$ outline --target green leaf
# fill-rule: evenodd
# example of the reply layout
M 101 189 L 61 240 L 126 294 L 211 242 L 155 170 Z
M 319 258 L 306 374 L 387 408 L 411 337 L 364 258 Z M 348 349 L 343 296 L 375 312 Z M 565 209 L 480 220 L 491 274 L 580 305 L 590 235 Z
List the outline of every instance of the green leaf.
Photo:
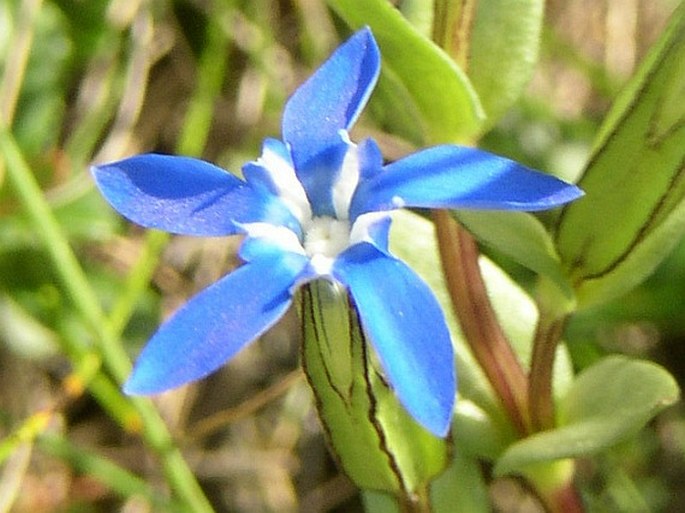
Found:
M 420 33 L 426 37 L 431 36 L 434 13 L 434 3 L 423 0 L 404 0 L 397 6 L 403 15 Z
M 55 355 L 59 346 L 56 333 L 47 327 L 34 317 L 8 294 L 0 293 L 0 341 L 17 354 L 29 359 L 44 360 Z
M 487 489 L 483 479 L 479 463 L 474 459 L 470 458 L 457 448 L 456 455 L 450 467 L 437 478 L 431 485 L 430 498 L 431 513 L 486 513 L 490 511 Z M 365 508 L 369 513 L 400 513 L 400 509 L 394 498 L 384 493 L 371 491 L 364 491 L 362 495 Z
M 636 75 L 618 98 L 601 131 L 592 157 L 580 182 L 587 196 L 565 208 L 560 219 L 557 234 L 558 250 L 576 285 L 579 306 L 585 306 L 602 302 L 624 293 L 647 277 L 675 245 L 685 231 L 685 99 L 685 4 L 680 4 L 664 34 L 647 57 Z
M 328 4 L 347 24 L 356 29 L 366 25 L 370 26 L 381 48 L 384 69 L 389 69 L 404 85 L 421 116 L 420 123 L 425 143 L 433 144 L 468 140 L 480 130 L 484 115 L 477 96 L 466 75 L 447 54 L 425 37 L 386 0 L 328 0 Z M 404 104 L 396 108 L 405 108 Z
M 551 236 L 539 220 L 530 213 L 519 212 L 461 210 L 454 212 L 455 217 L 480 241 L 499 250 L 522 265 L 550 279 L 568 300 L 573 300 L 573 290 L 562 266 Z
M 469 68 L 468 73 L 473 85 L 477 92 L 487 116 L 485 130 L 495 124 L 520 96 L 531 77 L 537 62 L 540 37 L 543 20 L 544 0 L 479 0 L 471 34 Z
M 55 145 L 60 135 L 62 119 L 65 107 L 65 93 L 73 50 L 72 42 L 69 38 L 67 22 L 60 10 L 51 3 L 46 3 L 41 8 L 36 21 L 34 38 L 19 100 L 13 127 L 15 136 L 26 154 L 33 158 L 42 157 L 46 150 Z
M 419 146 L 423 146 L 425 138 L 421 111 L 402 81 L 391 69 L 385 67 L 370 101 L 369 107 L 375 120 L 380 126 L 384 127 L 395 136 L 402 138 Z M 399 104 L 403 108 L 396 108 Z
M 319 280 L 306 286 L 302 293 L 302 315 L 304 330 L 302 359 L 305 372 L 315 395 L 318 410 L 332 448 L 341 466 L 351 479 L 361 488 L 388 492 L 400 497 L 424 491 L 432 479 L 443 471 L 448 464 L 449 444 L 447 440 L 436 437 L 413 420 L 400 404 L 393 392 L 382 377 L 382 371 L 363 334 L 355 310 L 349 303 L 345 289 L 325 280 Z
M 509 447 L 496 464 L 495 471 L 497 475 L 526 471 L 531 465 L 565 459 L 596 454 L 633 435 L 660 411 L 677 401 L 679 397 L 678 385 L 672 376 L 663 368 L 650 362 L 634 360 L 621 356 L 609 356 L 582 372 L 559 405 L 559 427 L 527 438 Z
M 459 440 L 455 440 L 455 457 L 449 468 L 433 482 L 431 489 L 431 499 L 432 513 L 486 513 L 490 512 L 487 487 L 484 481 L 479 462 L 461 450 L 463 443 Z

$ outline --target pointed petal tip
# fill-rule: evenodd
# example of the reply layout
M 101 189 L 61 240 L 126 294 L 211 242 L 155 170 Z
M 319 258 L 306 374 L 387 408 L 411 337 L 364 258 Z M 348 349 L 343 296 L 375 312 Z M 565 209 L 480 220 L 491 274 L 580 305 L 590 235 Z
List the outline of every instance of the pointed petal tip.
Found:
M 569 184 L 567 188 L 566 197 L 568 197 L 567 202 L 573 201 L 581 198 L 585 195 L 585 191 L 578 186 L 574 184 Z
M 155 393 L 147 390 L 143 383 L 140 383 L 135 370 L 134 370 L 122 386 L 122 390 L 125 395 L 130 396 L 136 396 L 151 395 Z
M 139 370 L 140 362 L 138 362 L 129 376 L 123 384 L 121 388 L 122 392 L 126 395 L 136 397 L 157 395 L 169 391 L 200 379 L 205 376 L 200 376 L 195 379 L 188 380 L 180 383 L 168 383 L 161 379 L 156 379 L 155 376 L 150 374 L 149 370 Z
M 427 430 L 437 437 L 444 438 L 450 433 L 451 423 L 453 417 L 454 403 L 454 398 L 455 394 L 452 394 L 452 400 L 431 408 L 427 408 L 422 412 L 415 411 L 411 412 L 413 418 Z
M 165 378 L 157 370 L 159 367 L 145 357 L 139 359 L 135 364 L 133 369 L 127 379 L 122 386 L 122 390 L 125 395 L 132 396 L 149 396 L 159 394 L 183 385 L 191 381 L 199 380 L 202 376 L 181 382 L 170 377 L 170 372 Z
M 381 61 L 380 50 L 369 28 L 365 27 L 354 34 L 337 48 L 331 55 L 293 94 L 286 103 L 282 120 L 283 140 L 291 145 L 296 167 L 302 167 L 310 158 L 323 151 L 333 142 L 337 140 L 339 130 L 347 130 L 354 124 L 368 100 L 377 82 L 380 72 Z
M 585 196 L 585 192 L 580 188 L 577 185 L 558 180 L 559 188 L 548 196 L 534 203 L 521 205 L 521 210 L 535 211 L 551 209 L 562 206 L 577 200 Z
M 539 172 L 506 158 L 475 148 L 452 145 L 441 145 L 421 150 L 385 166 L 383 171 L 360 185 L 355 195 L 351 209 L 355 215 L 376 210 L 391 210 L 402 206 L 424 208 L 479 209 L 536 211 L 554 208 L 581 197 L 584 193 L 578 186 L 570 184 L 551 175 Z

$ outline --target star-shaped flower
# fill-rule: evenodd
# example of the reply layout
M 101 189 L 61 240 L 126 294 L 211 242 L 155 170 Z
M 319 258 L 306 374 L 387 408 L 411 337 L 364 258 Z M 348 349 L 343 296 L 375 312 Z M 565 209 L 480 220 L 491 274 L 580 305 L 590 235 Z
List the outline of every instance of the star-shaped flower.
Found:
M 362 29 L 341 46 L 287 101 L 282 122 L 283 141 L 266 139 L 261 157 L 243 167 L 245 181 L 205 161 L 184 157 L 147 154 L 92 168 L 95 179 L 105 198 L 125 217 L 143 226 L 186 235 L 207 236 L 246 235 L 239 254 L 245 264 L 195 296 L 158 330 L 143 350 L 124 389 L 129 394 L 154 394 L 208 375 L 275 324 L 288 309 L 299 286 L 315 279 L 333 280 L 345 286 L 357 307 L 363 328 L 398 399 L 417 421 L 440 437 L 447 433 L 455 400 L 456 382 L 452 344 L 441 308 L 427 285 L 405 264 L 388 251 L 389 212 L 402 207 L 546 210 L 581 196 L 579 188 L 478 149 L 448 145 L 433 147 L 386 165 L 375 142 L 369 138 L 356 146 L 347 135 L 376 84 L 380 68 L 380 53 L 370 29 Z

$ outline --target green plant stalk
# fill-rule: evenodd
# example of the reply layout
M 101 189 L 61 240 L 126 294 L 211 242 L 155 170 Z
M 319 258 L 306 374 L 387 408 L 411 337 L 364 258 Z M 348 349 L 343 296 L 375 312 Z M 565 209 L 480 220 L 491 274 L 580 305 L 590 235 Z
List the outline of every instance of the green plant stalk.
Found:
M 10 39 L 10 44 L 4 57 L 5 67 L 0 86 L 0 124 L 11 126 L 25 73 L 32 44 L 35 23 L 42 5 L 42 0 L 35 0 L 21 3 L 18 14 L 17 29 L 18 36 Z M 5 174 L 4 163 L 0 160 L 0 189 L 4 182 Z
M 39 411 L 28 418 L 12 432 L 0 440 L 0 465 L 4 464 L 19 445 L 26 443 L 31 443 L 39 434 L 45 430 L 50 419 L 51 413 L 47 411 Z
M 46 249 L 63 287 L 82 319 L 94 335 L 96 347 L 105 365 L 118 382 L 122 382 L 130 371 L 130 362 L 125 351 L 109 325 L 96 295 L 90 286 L 86 276 L 70 246 L 62 229 L 54 216 L 13 137 L 4 126 L 0 126 L 0 150 L 7 168 L 7 175 L 30 219 L 38 239 Z M 192 473 L 178 450 L 173 444 L 165 424 L 149 401 L 135 398 L 133 402 L 143 422 L 145 439 L 161 458 L 169 482 L 179 498 L 194 512 L 209 512 L 213 511 Z M 87 347 L 75 346 L 71 348 L 84 358 L 90 351 Z
M 198 82 L 186 113 L 183 125 L 176 148 L 179 154 L 191 156 L 198 156 L 202 153 L 210 127 L 214 111 L 214 103 L 221 91 L 228 62 L 228 38 L 224 29 L 217 19 L 210 19 L 207 29 L 207 45 L 199 59 L 197 77 Z M 217 18 L 221 18 L 231 7 L 227 5 L 220 7 L 221 11 L 215 13 Z M 215 9 L 219 11 L 218 2 L 215 2 Z M 233 1 L 225 3 L 232 5 Z
M 60 436 L 49 434 L 44 434 L 38 438 L 37 443 L 39 449 L 46 453 L 69 462 L 77 470 L 93 477 L 107 486 L 116 493 L 124 497 L 139 496 L 145 497 L 157 510 L 169 511 L 171 505 L 164 501 L 160 500 L 159 496 L 152 487 L 144 480 L 136 476 L 110 460 L 92 453 L 71 443 L 66 439 Z
M 434 210 L 433 215 L 441 262 L 452 304 L 469 346 L 473 354 L 492 386 L 512 424 L 522 437 L 530 432 L 530 421 L 528 415 L 528 382 L 527 377 L 497 319 L 493 308 L 489 300 L 478 262 L 479 251 L 474 240 L 454 219 L 447 210 Z M 435 0 L 433 38 L 437 44 L 447 51 L 463 70 L 467 71 L 470 46 L 471 25 L 477 6 L 477 0 Z
M 19 96 L 31 49 L 34 31 L 34 27 L 42 6 L 42 0 L 31 0 L 19 3 L 16 30 L 16 37 L 10 39 L 11 43 L 7 51 L 5 62 L 5 68 L 0 86 L 0 122 L 10 125 L 13 119 L 16 106 Z
M 434 18 L 432 39 L 442 48 L 447 51 L 463 70 L 467 70 L 468 66 L 471 30 L 477 7 L 478 0 L 434 0 Z
M 566 301 L 555 302 L 556 296 L 546 297 L 549 308 L 541 308 L 534 344 L 530 375 L 526 373 L 501 327 L 489 300 L 478 262 L 479 251 L 475 241 L 454 219 L 447 211 L 435 210 L 433 215 L 441 261 L 449 294 L 466 339 L 478 363 L 493 387 L 514 427 L 522 439 L 536 431 L 552 427 L 555 423 L 552 382 L 555 353 L 569 312 L 564 310 L 567 305 Z M 477 0 L 435 0 L 434 39 L 466 72 L 469 62 L 472 23 L 477 9 Z M 555 474 L 556 479 L 552 485 L 538 476 L 526 476 L 550 513 L 583 513 L 584 507 L 573 484 L 574 465 L 561 465 L 562 471 Z
M 122 287 L 123 291 L 119 295 L 110 312 L 108 318 L 111 330 L 117 337 L 121 335 L 132 315 L 138 299 L 148 286 L 156 268 L 161 254 L 169 240 L 169 234 L 155 230 L 151 230 L 146 233 L 145 239 L 140 256 L 129 273 Z

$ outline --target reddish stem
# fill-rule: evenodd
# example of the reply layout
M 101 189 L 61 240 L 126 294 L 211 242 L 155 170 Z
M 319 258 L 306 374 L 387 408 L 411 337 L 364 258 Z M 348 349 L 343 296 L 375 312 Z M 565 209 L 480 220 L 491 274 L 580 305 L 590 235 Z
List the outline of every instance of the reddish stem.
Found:
M 448 211 L 436 210 L 433 214 L 443 271 L 454 310 L 459 320 L 465 337 L 478 363 L 485 373 L 501 402 L 511 421 L 522 437 L 530 432 L 530 422 L 528 416 L 528 379 L 508 340 L 502 330 L 492 306 L 489 300 L 478 262 L 479 251 L 474 240 L 451 216 Z
M 550 513 L 585 513 L 586 510 L 578 491 L 571 481 L 567 485 L 557 490 L 552 494 L 546 497 L 541 497 L 546 509 Z
M 529 414 L 531 419 L 532 427 L 535 432 L 551 429 L 556 425 L 553 391 L 553 372 L 556 350 L 565 326 L 566 318 L 549 317 L 542 310 L 534 339 L 528 390 L 530 401 L 530 409 Z

